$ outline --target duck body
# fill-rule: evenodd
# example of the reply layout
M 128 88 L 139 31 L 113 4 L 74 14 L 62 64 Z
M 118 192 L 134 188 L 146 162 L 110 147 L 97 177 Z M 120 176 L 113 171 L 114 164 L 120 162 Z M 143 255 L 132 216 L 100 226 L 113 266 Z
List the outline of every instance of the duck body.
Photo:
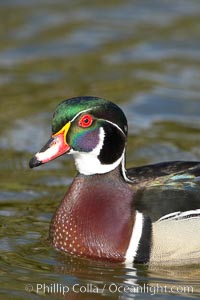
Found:
M 134 203 L 137 210 L 141 211 L 145 214 L 150 216 L 152 221 L 155 221 L 167 214 L 182 211 L 181 212 L 199 209 L 200 205 L 200 162 L 196 161 L 174 161 L 170 162 L 167 162 L 155 164 L 132 168 L 127 170 L 128 177 L 132 180 L 133 184 L 131 185 L 137 192 Z
M 200 162 L 169 162 L 133 168 L 125 170 L 125 153 L 127 134 L 127 123 L 126 118 L 121 109 L 112 102 L 96 97 L 78 97 L 63 101 L 58 106 L 53 117 L 52 136 L 45 146 L 30 161 L 31 168 L 50 161 L 65 153 L 73 155 L 78 172 L 52 219 L 50 229 L 50 241 L 56 249 L 75 255 L 88 258 L 121 262 L 143 263 L 151 265 L 186 263 L 200 261 L 200 241 L 198 237 L 200 233 Z M 185 243 L 189 243 L 187 247 L 183 247 Z
M 200 229 L 200 210 L 194 210 L 186 213 L 182 212 L 177 212 L 177 213 L 159 220 L 153 223 L 152 230 L 152 241 L 151 254 L 149 260 L 149 265 L 154 266 L 168 265 L 193 264 L 200 264 L 200 235 L 199 237 Z

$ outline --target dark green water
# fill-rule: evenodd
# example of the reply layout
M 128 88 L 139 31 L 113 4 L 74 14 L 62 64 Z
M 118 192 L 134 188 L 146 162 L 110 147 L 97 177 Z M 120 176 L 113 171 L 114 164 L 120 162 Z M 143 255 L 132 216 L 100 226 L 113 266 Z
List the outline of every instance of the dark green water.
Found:
M 129 140 L 127 158 L 128 166 L 171 160 L 200 160 L 200 1 L 196 0 L 85 1 L 77 0 L 40 1 L 22 0 L 0 0 L 0 107 L 1 111 L 0 144 L 1 187 L 0 198 L 0 299 L 6 299 L 103 299 L 181 299 L 200 298 L 200 266 L 192 266 L 150 270 L 146 268 L 87 261 L 65 256 L 52 249 L 47 240 L 49 224 L 52 215 L 76 172 L 72 160 L 68 157 L 62 157 L 53 162 L 34 170 L 29 170 L 28 162 L 32 155 L 42 147 L 49 137 L 51 125 L 51 117 L 57 103 L 64 99 L 79 95 L 93 95 L 107 98 L 121 105 L 127 115 L 129 123 Z

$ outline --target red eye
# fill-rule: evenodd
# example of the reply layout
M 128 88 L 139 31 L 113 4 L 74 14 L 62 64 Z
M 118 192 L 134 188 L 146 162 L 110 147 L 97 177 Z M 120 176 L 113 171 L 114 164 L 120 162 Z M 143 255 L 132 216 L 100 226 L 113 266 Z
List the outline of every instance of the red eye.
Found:
M 93 124 L 93 119 L 91 115 L 87 114 L 85 115 L 83 115 L 79 121 L 78 123 L 80 127 L 86 128 L 90 126 L 91 126 L 92 122 Z

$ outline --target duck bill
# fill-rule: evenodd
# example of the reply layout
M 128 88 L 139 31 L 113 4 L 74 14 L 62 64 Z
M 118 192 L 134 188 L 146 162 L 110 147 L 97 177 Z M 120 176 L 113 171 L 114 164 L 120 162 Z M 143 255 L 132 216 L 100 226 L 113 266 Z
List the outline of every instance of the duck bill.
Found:
M 50 139 L 42 149 L 37 153 L 35 155 L 30 161 L 29 164 L 30 168 L 33 168 L 45 163 L 46 163 L 70 151 L 71 147 L 66 143 L 66 134 L 68 130 L 70 125 L 69 125 L 66 131 L 66 125 L 64 129 L 65 130 L 62 130 L 57 133 L 50 138 Z

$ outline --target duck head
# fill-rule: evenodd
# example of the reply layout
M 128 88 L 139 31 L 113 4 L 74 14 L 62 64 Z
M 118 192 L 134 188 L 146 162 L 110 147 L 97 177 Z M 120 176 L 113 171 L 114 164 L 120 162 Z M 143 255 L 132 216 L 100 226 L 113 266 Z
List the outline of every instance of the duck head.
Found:
M 84 96 L 86 97 L 78 97 L 69 99 L 62 102 L 58 105 L 53 115 L 52 130 L 52 136 L 43 148 L 31 159 L 29 164 L 31 168 L 35 167 L 48 162 L 64 154 L 72 154 L 74 157 L 77 170 L 82 174 L 89 175 L 106 173 L 116 168 L 124 159 L 127 134 L 127 121 L 125 116 L 121 109 L 116 104 L 101 98 Z

